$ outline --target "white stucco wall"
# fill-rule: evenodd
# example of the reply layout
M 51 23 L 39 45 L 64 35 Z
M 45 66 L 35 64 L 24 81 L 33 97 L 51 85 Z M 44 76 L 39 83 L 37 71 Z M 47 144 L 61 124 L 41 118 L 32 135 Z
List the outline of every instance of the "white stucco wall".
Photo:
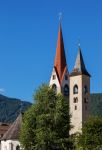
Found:
M 66 71 L 63 77 L 63 79 L 61 83 L 61 85 L 60 85 L 57 75 L 56 70 L 53 68 L 52 74 L 50 80 L 49 84 L 51 87 L 54 83 L 57 87 L 57 94 L 62 92 L 63 93 L 64 86 L 67 85 L 68 85 L 69 88 L 69 79 L 65 80 L 65 75 L 68 76 L 68 72 Z M 53 77 L 54 76 L 57 78 L 53 79 Z
M 57 93 L 60 93 L 61 91 L 61 87 L 55 70 L 54 67 L 52 73 L 49 84 L 51 87 L 54 83 L 57 87 Z M 53 75 L 57 76 L 56 77 L 56 79 L 53 79 Z
M 20 147 L 20 142 L 15 140 L 8 140 L 6 141 L 1 141 L 1 150 L 16 150 L 16 148 L 19 144 Z

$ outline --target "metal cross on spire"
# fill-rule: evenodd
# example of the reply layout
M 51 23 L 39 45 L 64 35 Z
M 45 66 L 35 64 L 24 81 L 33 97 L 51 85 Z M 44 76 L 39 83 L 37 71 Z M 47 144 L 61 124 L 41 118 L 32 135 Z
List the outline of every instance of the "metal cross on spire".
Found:
M 60 12 L 59 15 L 59 20 L 61 24 L 62 21 L 62 12 Z
M 78 47 L 80 47 L 80 36 L 78 39 Z

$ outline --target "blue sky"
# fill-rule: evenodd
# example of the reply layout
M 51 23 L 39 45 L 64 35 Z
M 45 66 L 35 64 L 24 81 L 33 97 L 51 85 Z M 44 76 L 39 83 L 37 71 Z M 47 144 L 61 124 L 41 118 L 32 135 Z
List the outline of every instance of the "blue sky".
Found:
M 59 22 L 58 16 L 59 12 L 63 12 L 63 17 L 62 24 L 64 41 L 67 60 L 69 72 L 72 70 L 74 65 L 78 47 L 78 39 L 80 38 L 81 47 L 87 69 L 92 76 L 91 81 L 91 92 L 99 93 L 102 92 L 102 1 L 100 0 L 52 0 L 4 0 L 0 2 L 0 92 L 5 95 L 12 97 L 20 98 L 20 99 L 32 102 L 32 96 L 34 92 L 41 83 L 48 83 L 49 81 L 53 66 L 54 59 L 56 48 L 57 39 Z

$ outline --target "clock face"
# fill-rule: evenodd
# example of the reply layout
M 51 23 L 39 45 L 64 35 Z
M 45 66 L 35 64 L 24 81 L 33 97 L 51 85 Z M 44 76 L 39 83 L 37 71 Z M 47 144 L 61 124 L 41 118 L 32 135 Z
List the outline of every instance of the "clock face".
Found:
M 64 86 L 64 95 L 67 96 L 69 95 L 69 88 L 67 84 Z

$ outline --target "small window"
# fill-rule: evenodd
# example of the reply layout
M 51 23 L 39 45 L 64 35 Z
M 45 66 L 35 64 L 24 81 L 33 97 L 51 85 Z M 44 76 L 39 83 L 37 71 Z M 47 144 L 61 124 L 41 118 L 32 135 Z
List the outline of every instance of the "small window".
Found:
M 57 88 L 56 84 L 54 84 L 53 83 L 52 88 L 55 93 L 57 93 Z
M 73 88 L 73 94 L 78 94 L 78 86 L 76 84 Z
M 88 98 L 84 98 L 84 103 L 88 103 Z
M 65 76 L 65 80 L 68 80 L 68 76 L 66 74 Z
M 69 88 L 67 84 L 64 86 L 64 95 L 67 96 L 69 95 Z
M 73 99 L 74 104 L 75 103 L 78 103 L 78 98 L 77 97 Z
M 77 106 L 75 104 L 75 110 L 77 110 Z
M 84 94 L 87 94 L 88 93 L 88 89 L 87 86 L 84 86 Z
M 54 81 L 56 79 L 56 75 L 53 75 L 52 78 Z

